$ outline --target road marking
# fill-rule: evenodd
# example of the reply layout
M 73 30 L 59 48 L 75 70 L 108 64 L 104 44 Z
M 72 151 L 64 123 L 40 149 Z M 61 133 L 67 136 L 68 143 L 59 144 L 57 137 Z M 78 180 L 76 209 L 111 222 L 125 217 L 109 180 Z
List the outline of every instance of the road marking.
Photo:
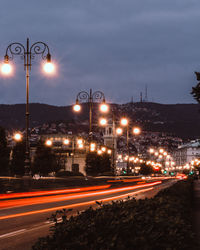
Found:
M 2 238 L 14 236 L 23 232 L 27 230 L 28 229 L 22 229 L 20 230 L 19 230 L 8 233 L 1 235 L 0 234 L 0 238 Z

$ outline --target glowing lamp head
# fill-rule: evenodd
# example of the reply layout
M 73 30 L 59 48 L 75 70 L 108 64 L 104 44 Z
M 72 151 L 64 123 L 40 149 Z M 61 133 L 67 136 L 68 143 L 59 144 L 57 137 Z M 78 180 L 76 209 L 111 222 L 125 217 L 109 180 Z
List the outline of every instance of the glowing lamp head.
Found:
M 165 150 L 161 148 L 159 151 L 161 153 L 165 152 L 163 151 Z
M 14 140 L 17 141 L 17 142 L 22 140 L 22 135 L 19 133 L 15 133 L 14 136 Z
M 105 126 L 107 124 L 107 120 L 105 118 L 101 118 L 100 121 L 100 125 Z
M 81 107 L 78 103 L 78 102 L 73 106 L 73 109 L 75 112 L 79 112 L 81 109 Z
M 84 147 L 83 144 L 78 144 L 78 148 L 81 149 L 85 148 Z
M 52 63 L 47 61 L 43 66 L 43 70 L 48 74 L 53 74 L 55 71 L 55 67 L 53 63 L 52 65 Z
M 116 134 L 119 135 L 121 135 L 123 132 L 122 128 L 117 128 L 116 130 Z
M 134 128 L 133 129 L 133 134 L 138 135 L 141 133 L 141 129 L 137 127 L 136 127 Z
M 47 141 L 46 139 L 45 145 L 49 147 L 52 146 L 52 141 L 48 139 Z
M 127 126 L 128 124 L 128 119 L 126 118 L 122 118 L 120 122 L 122 126 Z
M 107 152 L 109 154 L 111 154 L 112 152 L 109 148 Z
M 108 112 L 108 106 L 104 101 L 100 106 L 100 111 L 104 113 Z
M 106 148 L 104 147 L 102 147 L 101 150 L 102 152 L 106 152 Z
M 77 141 L 78 145 L 79 145 L 83 144 L 83 140 L 82 139 L 78 139 Z
M 95 151 L 96 145 L 95 143 L 91 143 L 90 146 L 90 151 L 93 152 Z
M 99 150 L 97 151 L 98 155 L 101 155 L 103 153 L 101 152 L 103 151 Z
M 63 144 L 65 145 L 69 145 L 69 139 L 64 139 Z
M 152 148 L 150 148 L 149 151 L 152 155 L 154 153 L 154 149 Z
M 10 75 L 12 72 L 12 66 L 7 62 L 5 62 L 1 67 L 1 71 L 3 75 Z

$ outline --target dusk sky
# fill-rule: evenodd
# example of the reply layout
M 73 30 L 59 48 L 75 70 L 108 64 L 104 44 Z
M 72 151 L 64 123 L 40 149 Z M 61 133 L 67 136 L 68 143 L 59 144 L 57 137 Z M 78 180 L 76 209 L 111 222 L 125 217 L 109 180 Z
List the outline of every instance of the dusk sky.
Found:
M 2 61 L 6 48 L 11 42 L 20 42 L 25 45 L 28 36 L 31 43 L 42 41 L 48 44 L 53 60 L 57 65 L 57 74 L 53 77 L 47 77 L 41 70 L 42 57 L 38 56 L 33 62 L 30 80 L 30 102 L 37 102 L 64 106 L 75 102 L 76 94 L 82 90 L 89 91 L 90 88 L 103 91 L 108 102 L 125 103 L 130 102 L 132 95 L 134 101 L 139 101 L 140 92 L 145 90 L 145 85 L 148 86 L 148 100 L 163 103 L 195 103 L 190 93 L 192 88 L 196 83 L 194 71 L 200 71 L 200 0 L 170 0 L 166 1 L 156 0 L 61 0 L 36 0 L 32 1 L 24 0 L 1 0 L 0 15 L 0 57 Z M 23 66 L 23 61 L 16 56 L 13 62 L 15 68 L 13 76 L 9 78 L 0 76 L 0 104 L 25 103 L 25 72 Z

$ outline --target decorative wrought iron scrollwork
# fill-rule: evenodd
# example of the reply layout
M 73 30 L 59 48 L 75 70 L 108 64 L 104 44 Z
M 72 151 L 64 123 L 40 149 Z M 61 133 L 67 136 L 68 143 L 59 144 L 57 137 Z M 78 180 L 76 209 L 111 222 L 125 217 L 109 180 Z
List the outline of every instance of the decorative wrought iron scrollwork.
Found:
M 105 100 L 105 98 L 104 93 L 100 91 L 97 91 L 92 94 L 92 99 L 93 101 L 96 100 L 98 101 Z
M 90 97 L 89 98 L 89 94 L 85 91 L 80 91 L 82 92 L 79 92 L 77 96 L 77 100 L 81 101 L 85 101 L 84 100 L 88 102 Z
M 6 55 L 8 55 L 9 59 L 11 59 L 12 60 L 14 55 L 20 55 L 24 60 L 25 52 L 26 54 L 25 47 L 20 43 L 13 43 L 9 45 L 6 50 Z
M 43 59 L 46 59 L 47 54 L 49 54 L 49 48 L 47 44 L 43 42 L 37 42 L 33 44 L 30 48 L 30 52 L 31 58 L 34 58 L 35 55 L 41 54 Z

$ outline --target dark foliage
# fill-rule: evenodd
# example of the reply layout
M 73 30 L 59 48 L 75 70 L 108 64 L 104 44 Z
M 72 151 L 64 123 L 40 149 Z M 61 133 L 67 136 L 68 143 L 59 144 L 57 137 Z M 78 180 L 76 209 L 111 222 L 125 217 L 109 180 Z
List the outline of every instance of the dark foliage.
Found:
M 9 171 L 9 155 L 10 151 L 8 147 L 7 146 L 7 142 L 6 138 L 5 129 L 1 127 L 0 128 L 0 175 L 8 175 Z
M 13 149 L 12 155 L 11 166 L 11 171 L 12 175 L 18 175 L 23 176 L 25 172 L 25 166 L 24 168 L 25 162 L 25 152 L 26 150 L 25 141 L 19 141 L 21 142 L 17 142 Z
M 194 235 L 192 231 L 191 220 L 191 197 L 192 187 L 190 182 L 180 182 L 160 193 L 152 199 L 139 200 L 131 199 L 125 202 L 116 202 L 111 205 L 103 205 L 99 202 L 100 208 L 96 210 L 88 209 L 76 217 L 70 217 L 68 220 L 66 216 L 67 211 L 59 212 L 63 217 L 63 223 L 57 223 L 56 214 L 53 215 L 55 225 L 52 229 L 53 234 L 45 238 L 40 238 L 38 242 L 33 246 L 34 250 L 44 249 L 53 250 L 57 249 L 62 250 L 67 249 L 72 250 L 79 249 L 83 250 L 110 249 L 115 249 L 119 250 L 128 249 L 135 249 L 140 250 L 147 249 L 151 250 L 158 249 L 199 249 L 196 245 Z
M 154 172 L 152 166 L 148 165 L 147 165 L 144 163 L 140 165 L 140 169 L 139 173 L 142 175 L 149 175 L 153 173 Z
M 99 155 L 95 152 L 91 152 L 86 155 L 86 170 L 85 168 L 87 175 L 89 175 L 93 176 L 107 172 L 111 172 L 112 171 L 111 166 L 111 162 L 110 157 L 109 155 L 105 153 L 106 154 Z
M 33 165 L 32 169 L 32 173 L 34 174 L 38 174 L 42 176 L 46 176 L 50 173 L 53 172 L 57 172 L 61 169 L 59 169 L 60 165 L 57 164 L 57 162 L 56 157 L 51 148 L 51 147 L 46 146 L 43 141 L 40 141 L 38 144 L 36 151 Z
M 196 101 L 199 103 L 200 103 L 200 82 L 194 87 L 192 87 L 192 92 L 191 93 Z

